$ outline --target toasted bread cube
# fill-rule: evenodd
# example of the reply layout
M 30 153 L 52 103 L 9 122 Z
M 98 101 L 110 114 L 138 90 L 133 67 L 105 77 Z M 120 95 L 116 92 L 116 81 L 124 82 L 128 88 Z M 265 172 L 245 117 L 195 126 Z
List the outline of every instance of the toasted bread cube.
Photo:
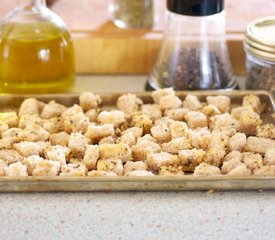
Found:
M 249 94 L 251 95 L 244 96 L 243 99 L 242 105 L 245 106 L 251 106 L 255 112 L 258 112 L 256 113 L 261 114 L 263 112 L 264 108 L 261 104 L 260 98 L 257 96 L 253 94 Z
M 121 176 L 123 173 L 123 165 L 121 160 L 119 159 L 105 159 L 103 160 L 98 160 L 97 165 L 97 170 L 100 171 L 107 171 L 114 172 L 118 175 Z
M 146 163 L 142 161 L 135 161 L 137 162 L 131 161 L 127 161 L 125 165 L 124 166 L 124 174 L 125 174 L 132 171 L 144 171 L 148 170 L 148 168 L 147 163 Z
M 23 131 L 19 133 L 18 137 L 23 141 L 37 142 L 38 141 L 48 141 L 49 139 L 50 134 L 44 129 L 41 126 L 33 124 L 34 125 L 27 126 Z
M 88 117 L 90 122 L 97 122 L 98 114 L 99 114 L 99 110 L 97 109 L 91 109 L 89 110 L 85 113 L 86 118 L 87 117 Z
M 256 136 L 258 137 L 262 137 L 266 138 L 275 139 L 275 125 L 273 124 L 265 124 L 261 126 L 259 126 L 257 127 L 256 132 Z
M 122 136 L 129 133 L 132 133 L 136 140 L 141 137 L 142 137 L 143 132 L 143 128 L 141 127 L 131 127 L 127 129 L 122 132 Z
M 172 122 L 169 126 L 169 127 L 171 134 L 172 139 L 178 138 L 181 137 L 186 137 L 188 136 L 189 130 L 187 124 L 185 122 L 176 121 Z
M 82 162 L 86 167 L 89 171 L 90 170 L 96 169 L 97 161 L 99 158 L 99 149 L 98 145 L 88 145 L 86 149 L 84 157 Z
M 80 94 L 79 99 L 80 105 L 84 111 L 85 111 L 96 108 L 102 103 L 102 101 L 99 95 L 96 95 L 90 92 L 84 92 Z
M 112 124 L 105 124 L 100 126 L 96 126 L 92 124 L 91 123 L 88 127 L 87 131 L 85 135 L 86 137 L 90 138 L 92 143 L 96 143 L 97 142 L 101 139 L 109 136 L 113 136 L 115 133 L 114 125 Z
M 62 113 L 66 111 L 68 109 L 64 105 L 57 103 L 53 100 L 44 106 L 44 107 L 40 115 L 41 118 L 48 119 L 56 117 L 61 117 Z
M 114 177 L 118 175 L 114 172 L 106 171 L 102 171 L 95 170 L 88 172 L 88 176 L 95 177 Z
M 119 138 L 117 142 L 120 143 L 120 142 L 123 143 L 128 144 L 130 147 L 136 144 L 136 139 L 134 135 L 132 134 L 134 133 L 129 132 L 125 134 L 124 134 Z
M 168 117 L 163 117 L 155 121 L 155 125 L 163 125 L 161 124 L 169 126 L 176 120 L 171 119 Z
M 193 111 L 196 111 L 202 108 L 202 105 L 200 101 L 197 96 L 191 95 L 187 95 L 184 101 L 183 102 L 183 107 L 184 107 Z
M 271 148 L 275 148 L 275 140 L 265 138 L 257 137 L 255 137 L 251 136 L 247 138 L 247 143 L 244 150 L 254 152 L 256 153 L 265 154 L 266 151 Z
M 178 108 L 182 106 L 182 101 L 176 96 L 172 94 L 171 95 L 167 95 L 160 98 L 159 101 L 159 105 L 160 109 L 164 110 L 169 109 Z
M 113 111 L 102 111 L 98 116 L 98 121 L 101 125 L 106 124 L 113 124 L 114 126 L 118 126 L 125 122 L 125 116 L 124 112 L 116 110 L 111 110 Z
M 252 171 L 256 168 L 258 168 L 262 166 L 263 164 L 263 159 L 261 155 L 260 154 L 256 154 L 252 152 L 244 152 L 243 155 L 243 163 Z
M 89 141 L 85 136 L 80 133 L 71 133 L 70 137 L 69 138 L 68 146 L 71 150 L 72 153 L 76 156 L 83 156 L 85 152 L 86 148 L 89 143 Z
M 86 176 L 88 171 L 87 170 L 87 169 L 83 164 L 79 163 L 68 163 L 70 164 L 62 165 L 61 167 L 61 171 L 60 176 L 68 176 L 77 177 Z
M 28 176 L 27 170 L 26 166 L 25 166 L 19 161 L 14 163 L 13 163 L 9 165 L 6 169 L 6 175 L 10 177 L 15 177 Z
M 175 91 L 171 88 L 166 88 L 164 89 L 156 90 L 152 92 L 152 97 L 155 103 L 159 104 L 160 100 L 160 98 L 168 95 L 175 95 Z
M 6 168 L 8 167 L 7 163 L 3 160 L 0 160 L 0 177 L 3 176 L 7 175 L 6 174 Z
M 249 134 L 253 135 L 256 133 L 256 129 L 262 124 L 262 120 L 261 120 L 259 115 L 257 113 L 253 112 L 248 112 L 241 114 L 241 115 L 239 119 L 240 126 L 239 131 L 245 133 L 245 134 Z
M 14 149 L 19 152 L 22 156 L 27 157 L 33 155 L 39 155 L 43 154 L 45 149 L 49 146 L 49 143 L 47 142 L 35 142 L 21 141 L 23 142 L 15 143 L 14 145 Z
M 45 104 L 41 102 L 34 98 L 28 98 L 23 101 L 20 107 L 18 115 L 20 117 L 24 115 L 40 115 L 40 113 Z
M 226 154 L 226 151 L 224 149 L 212 147 L 208 149 L 204 158 L 204 162 L 208 164 L 216 166 L 220 166 L 223 161 L 224 158 Z
M 50 136 L 50 141 L 51 145 L 55 145 L 68 146 L 69 139 L 70 135 L 67 133 L 63 131 L 58 133 L 52 134 Z
M 246 144 L 246 135 L 244 133 L 240 133 L 238 132 L 232 136 L 229 141 L 229 145 L 228 146 L 230 151 L 236 150 L 238 151 L 242 151 L 244 147 Z
M 211 105 L 209 104 L 216 106 L 222 113 L 229 112 L 231 108 L 231 99 L 227 96 L 208 96 L 206 99 L 208 104 Z
M 220 175 L 221 173 L 219 168 L 215 166 L 210 165 L 205 163 L 202 163 L 196 167 L 194 171 L 194 176 L 211 176 Z
M 265 164 L 268 165 L 275 165 L 275 148 L 271 148 L 267 150 L 265 154 L 264 161 Z
M 144 104 L 143 106 L 142 104 L 141 110 L 143 115 L 146 115 L 151 118 L 150 119 L 154 121 L 162 117 L 162 113 L 159 107 L 159 105 L 155 104 Z
M 189 111 L 185 116 L 187 123 L 188 127 L 192 128 L 193 129 L 201 127 L 207 127 L 207 120 L 206 116 L 202 113 L 201 112 Z
M 164 117 L 165 116 L 171 119 L 178 121 L 183 121 L 185 118 L 186 113 L 189 111 L 187 108 L 175 108 L 171 109 L 166 109 L 164 113 Z
M 147 158 L 147 153 L 156 153 L 161 151 L 161 147 L 156 143 L 152 141 L 144 139 L 139 139 L 137 142 L 137 144 L 133 146 L 132 147 L 133 156 L 134 160 L 138 161 L 141 160 L 146 160 Z
M 178 156 L 176 156 L 166 152 L 162 152 L 158 153 L 148 153 L 147 156 L 147 161 L 148 167 L 153 170 L 159 170 L 162 166 L 177 165 L 179 164 L 179 160 Z
M 19 134 L 23 132 L 23 130 L 19 128 L 9 128 L 9 129 L 3 132 L 2 133 L 1 135 L 2 139 L 7 138 L 14 138 L 18 141 L 22 140 L 19 138 Z
M 157 125 L 151 128 L 151 136 L 152 134 L 153 138 L 155 138 L 157 142 L 162 143 L 170 141 L 172 137 L 171 136 L 171 132 L 168 126 L 164 124 L 160 124 L 162 125 Z
M 1 149 L 0 152 L 0 159 L 5 161 L 7 164 L 11 164 L 17 162 L 17 161 L 21 161 L 23 160 L 23 156 L 19 154 L 16 150 L 6 149 Z
M 210 118 L 215 116 L 221 114 L 221 112 L 215 105 L 209 104 L 211 105 L 208 105 L 204 107 L 203 106 L 202 113 L 203 113 L 208 117 L 206 118 Z
M 59 117 L 55 117 L 53 118 L 44 120 L 42 124 L 42 126 L 45 130 L 51 134 L 57 133 L 63 131 L 64 131 L 64 122 L 63 118 Z
M 117 144 L 105 144 L 99 145 L 99 153 L 100 159 L 109 159 L 111 158 L 120 159 L 124 162 L 129 161 L 127 160 L 132 160 L 132 151 L 130 147 L 126 144 L 124 143 L 121 143 Z
M 71 107 L 67 108 L 67 110 L 62 113 L 62 118 L 65 118 L 63 119 L 70 117 L 71 117 L 77 114 L 82 113 L 83 115 L 83 110 L 79 105 L 75 104 Z
M 9 126 L 5 123 L 1 123 L 0 121 L 0 135 L 4 132 L 8 130 L 9 128 Z
M 195 148 L 200 149 L 206 150 L 207 149 L 210 142 L 210 140 L 212 136 L 211 132 L 206 127 L 204 128 L 197 128 L 193 130 L 188 129 L 188 137 L 192 146 Z
M 253 172 L 254 175 L 263 176 L 274 176 L 275 174 L 275 167 L 274 165 L 272 166 L 261 166 L 257 168 L 254 169 Z
M 224 161 L 224 162 L 232 160 L 236 160 L 240 162 L 242 161 L 243 157 L 242 153 L 236 150 L 234 150 L 230 152 L 225 156 Z
M 43 161 L 39 161 L 35 167 L 32 172 L 32 176 L 57 176 L 60 170 L 61 164 L 60 166 L 60 162 L 49 160 L 41 160 Z
M 19 120 L 18 127 L 22 129 L 26 128 L 26 127 L 34 124 L 39 125 L 43 124 L 42 123 L 42 120 L 38 115 L 34 114 L 32 115 L 22 115 Z
M 182 171 L 182 166 L 162 166 L 159 171 L 159 175 L 162 176 L 183 176 L 184 174 L 183 169 Z
M 210 118 L 210 123 L 209 125 L 211 129 L 219 129 L 223 127 L 227 127 L 227 126 L 237 130 L 240 128 L 240 124 L 238 120 L 234 119 L 229 113 L 222 113 L 224 114 L 216 115 L 215 116 Z
M 223 174 L 227 174 L 234 169 L 242 165 L 243 165 L 245 164 L 240 161 L 238 160 L 240 159 L 232 159 L 228 161 L 224 161 L 222 166 L 221 171 Z
M 139 177 L 154 176 L 154 174 L 152 172 L 143 170 L 134 170 L 136 171 L 131 171 L 126 173 L 125 176 L 132 176 L 136 177 L 135 176 Z
M 122 111 L 128 115 L 138 111 L 140 106 L 143 104 L 143 101 L 135 96 L 134 94 L 126 94 L 121 96 L 120 96 L 117 101 L 117 106 L 118 110 Z
M 105 137 L 101 139 L 98 143 L 98 145 L 107 144 L 115 144 L 116 142 L 116 138 L 112 136 L 107 136 L 109 137 Z
M 45 151 L 45 156 L 47 159 L 60 162 L 61 166 L 62 165 L 66 164 L 67 160 L 68 157 L 71 151 L 68 147 L 63 146 L 59 145 L 55 145 L 53 146 L 49 146 Z
M 252 174 L 251 170 L 248 168 L 247 167 L 247 166 L 243 164 L 244 165 L 239 165 L 239 166 L 231 170 L 228 174 L 230 176 L 248 176 Z
M 0 112 L 0 123 L 5 124 L 6 124 L 10 127 L 16 127 L 18 126 L 18 122 L 19 120 L 16 112 Z
M 139 127 L 143 129 L 143 133 L 149 133 L 151 128 L 153 125 L 153 123 L 151 119 L 146 115 L 134 114 L 132 118 L 131 125 L 133 127 Z
M 11 149 L 13 148 L 13 144 L 17 142 L 18 142 L 18 138 L 14 137 L 8 137 L 10 138 L 6 138 L 0 139 L 0 149 L 4 149 L 3 150 L 7 149 Z
M 208 147 L 208 148 L 225 149 L 227 145 L 228 147 L 230 136 L 226 132 L 222 131 L 213 131 L 212 134 Z
M 31 175 L 32 175 L 33 171 L 39 162 L 43 161 L 45 159 L 43 158 L 38 155 L 32 155 L 28 157 L 27 157 L 22 160 L 22 162 L 27 168 L 28 174 Z
M 162 147 L 162 151 L 168 152 L 174 154 L 179 154 L 177 153 L 181 150 L 188 149 L 192 148 L 192 147 L 188 138 L 184 137 L 182 137 L 174 139 L 167 143 L 164 143 L 160 146 Z
M 192 150 L 186 149 L 188 150 L 183 150 L 179 151 L 179 158 L 182 165 L 187 165 L 195 167 L 200 164 L 203 160 L 205 156 L 206 152 L 204 150 L 200 149 L 190 149 Z
M 64 130 L 68 133 L 79 132 L 86 133 L 87 130 L 90 123 L 89 120 L 89 118 L 85 116 L 83 112 L 80 112 L 75 114 L 71 116 L 69 116 L 64 118 Z

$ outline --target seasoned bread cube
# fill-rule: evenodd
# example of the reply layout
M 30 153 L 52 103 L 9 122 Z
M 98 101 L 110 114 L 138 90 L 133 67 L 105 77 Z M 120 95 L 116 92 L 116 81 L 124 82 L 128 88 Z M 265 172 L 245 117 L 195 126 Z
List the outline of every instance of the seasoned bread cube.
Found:
M 183 150 L 179 151 L 179 156 L 178 154 L 181 164 L 184 165 L 189 166 L 189 169 L 193 168 L 200 164 L 203 160 L 206 153 L 204 150 L 200 149 L 192 149 L 190 150 Z
M 206 127 L 204 128 L 197 128 L 193 130 L 190 129 L 188 132 L 188 137 L 192 146 L 195 148 L 200 149 L 206 150 L 207 149 L 210 142 L 210 140 L 212 136 L 211 132 Z
M 112 136 L 107 136 L 109 137 L 105 137 L 101 139 L 98 143 L 98 145 L 107 144 L 113 144 L 117 143 L 115 138 Z
M 203 112 L 206 116 L 208 118 L 215 117 L 213 116 L 221 114 L 221 111 L 215 106 L 211 104 L 206 106 L 202 109 L 202 114 Z
M 106 124 L 99 126 L 95 126 L 94 124 L 90 124 L 88 127 L 87 131 L 85 135 L 87 137 L 92 140 L 91 141 L 92 143 L 96 143 L 97 142 L 101 139 L 109 136 L 113 136 L 115 133 L 114 125 L 112 124 Z
M 229 145 L 228 146 L 230 151 L 236 150 L 238 151 L 242 151 L 244 147 L 246 144 L 246 135 L 244 133 L 240 133 L 238 132 L 236 133 L 231 137 L 229 141 Z
M 159 171 L 159 175 L 162 176 L 183 176 L 184 174 L 183 169 L 182 171 L 182 166 L 162 166 Z
M 105 144 L 99 145 L 99 153 L 100 159 L 109 159 L 111 158 L 120 159 L 124 162 L 131 160 L 132 160 L 132 151 L 130 147 L 126 144 L 124 143 L 120 143 L 118 144 Z
M 161 147 L 156 143 L 152 141 L 144 139 L 142 139 L 142 138 L 138 140 L 136 145 L 132 146 L 132 149 L 131 147 L 133 154 L 133 159 L 137 161 L 142 160 L 146 160 L 147 158 L 147 154 L 152 153 L 156 153 L 161 151 Z
M 19 154 L 16 150 L 6 149 L 1 149 L 0 152 L 0 159 L 5 161 L 7 164 L 11 164 L 17 162 L 17 161 L 21 161 L 23 160 L 23 156 Z
M 87 172 L 88 172 L 86 167 L 83 164 L 79 163 L 68 163 L 70 164 L 62 165 L 61 167 L 61 171 L 60 176 L 70 176 L 75 177 L 86 176 Z
M 65 118 L 63 119 L 70 117 L 71 117 L 77 114 L 82 113 L 83 115 L 83 110 L 79 105 L 75 104 L 71 107 L 67 108 L 67 110 L 62 113 L 62 118 Z
M 162 117 L 162 113 L 159 107 L 159 105 L 155 104 L 144 104 L 143 106 L 142 104 L 141 111 L 143 115 L 146 115 L 151 118 L 150 119 L 154 121 Z
M 265 125 L 258 126 L 256 130 L 256 136 L 258 137 L 262 137 L 266 138 L 275 139 L 275 125 L 273 124 L 263 124 Z
M 101 125 L 106 124 L 113 124 L 113 125 L 118 127 L 120 125 L 125 122 L 125 116 L 124 112 L 116 110 L 111 110 L 113 111 L 102 111 L 98 116 L 98 121 Z
M 185 116 L 187 123 L 188 127 L 192 128 L 193 129 L 201 127 L 207 127 L 207 120 L 206 116 L 202 113 L 201 112 L 189 111 Z
M 259 97 L 253 94 L 248 95 L 243 97 L 242 105 L 245 106 L 251 106 L 255 112 L 258 112 L 256 113 L 261 114 L 263 112 L 264 108 L 261 104 L 260 99 Z
M 186 137 L 188 136 L 189 130 L 187 124 L 185 122 L 176 121 L 172 122 L 169 126 L 169 127 L 171 134 L 172 139 L 178 138 L 181 137 Z
M 200 101 L 196 96 L 192 95 L 187 95 L 184 101 L 183 102 L 183 107 L 189 109 L 193 111 L 196 111 L 202 108 L 202 105 Z
M 268 165 L 275 165 L 275 148 L 271 148 L 267 150 L 265 154 L 264 161 L 265 164 Z
M 83 156 L 87 146 L 89 142 L 89 141 L 85 136 L 80 133 L 72 133 L 69 138 L 68 146 L 71 150 L 71 151 L 74 155 L 75 156 Z
M 28 157 L 27 157 L 22 160 L 22 163 L 27 167 L 27 171 L 29 175 L 32 175 L 33 171 L 39 162 L 43 161 L 45 159 L 43 158 L 38 155 L 32 155 Z
M 147 158 L 147 163 L 149 168 L 153 170 L 159 170 L 162 166 L 177 165 L 179 164 L 179 160 L 178 156 L 165 152 L 161 152 L 159 153 L 148 153 Z
M 143 170 L 134 170 L 136 171 L 131 171 L 126 173 L 125 176 L 135 176 L 140 177 L 145 176 L 143 177 L 150 176 L 154 176 L 154 174 L 152 172 Z
M 87 175 L 91 177 L 114 177 L 118 175 L 114 172 L 108 171 L 103 171 L 93 170 L 89 172 L 88 173 Z
M 97 109 L 91 109 L 89 110 L 85 113 L 86 118 L 87 117 L 88 117 L 90 122 L 97 122 L 98 114 L 99 114 L 99 110 Z
M 86 133 L 88 127 L 90 122 L 89 123 L 89 118 L 85 116 L 83 112 L 79 112 L 71 116 L 68 116 L 64 118 L 64 130 L 68 133 L 79 132 Z
M 131 161 L 127 161 L 125 165 L 124 166 L 124 174 L 125 174 L 132 171 L 144 171 L 148 170 L 148 168 L 147 163 L 146 163 L 142 161 L 135 161 L 137 162 Z
M 136 139 L 133 133 L 129 132 L 125 134 L 123 134 L 119 139 L 118 137 L 117 143 L 121 143 L 119 142 L 123 143 L 128 144 L 130 147 L 136 144 Z
M 230 127 L 230 128 L 238 130 L 240 128 L 240 124 L 238 120 L 234 119 L 229 113 L 222 113 L 224 114 L 216 115 L 210 118 L 210 123 L 209 125 L 211 129 L 219 129 L 223 127 Z
M 3 132 L 2 133 L 1 135 L 2 139 L 9 138 L 14 138 L 17 140 L 15 141 L 20 141 L 21 139 L 19 138 L 19 134 L 23 132 L 23 130 L 19 128 L 9 128 L 9 129 Z
M 143 103 L 144 102 L 133 94 L 125 94 L 121 96 L 120 96 L 117 101 L 117 106 L 118 110 L 122 111 L 128 115 L 138 111 L 141 104 L 142 105 Z
M 247 166 L 243 164 L 244 165 L 239 165 L 239 166 L 231 170 L 228 174 L 230 176 L 248 176 L 252 174 L 251 170 L 248 168 L 247 167 Z
M 13 148 L 13 144 L 17 142 L 18 142 L 18 138 L 14 137 L 8 137 L 10 138 L 6 138 L 0 139 L 0 149 L 4 149 L 3 150 L 7 149 L 11 149 Z
M 160 102 L 160 98 L 168 95 L 175 95 L 175 91 L 171 88 L 165 88 L 163 89 L 157 90 L 152 92 L 152 97 L 154 101 L 154 102 L 158 104 Z
M 13 177 L 17 177 L 28 176 L 27 170 L 26 166 L 25 166 L 19 161 L 14 163 L 13 163 L 9 165 L 6 169 L 6 176 Z
M 275 174 L 275 167 L 274 165 L 272 166 L 261 166 L 257 168 L 254 169 L 253 172 L 254 175 L 263 176 L 274 176 Z
M 122 134 L 122 136 L 129 133 L 132 133 L 136 140 L 141 137 L 142 137 L 143 132 L 143 128 L 139 127 L 130 127 L 132 128 L 128 128 L 128 129 L 123 131 Z
M 211 176 L 220 175 L 221 173 L 219 168 L 215 166 L 209 165 L 205 163 L 202 163 L 196 167 L 194 171 L 194 176 Z
M 179 154 L 177 153 L 181 150 L 188 149 L 192 148 L 192 147 L 188 138 L 184 137 L 182 137 L 174 139 L 167 143 L 164 143 L 160 146 L 162 147 L 162 151 L 168 152 L 174 154 Z
M 56 133 L 50 135 L 50 141 L 51 145 L 55 145 L 68 146 L 68 144 L 70 136 L 69 134 L 63 131 L 62 132 Z
M 265 138 L 251 136 L 247 138 L 247 143 L 245 147 L 245 150 L 257 153 L 264 154 L 267 150 L 271 148 L 275 148 L 275 140 L 273 140 Z
M 151 119 L 146 115 L 134 114 L 132 118 L 131 125 L 133 127 L 139 127 L 143 129 L 143 133 L 149 133 L 151 128 L 153 125 L 153 123 Z
M 87 145 L 84 157 L 82 162 L 86 167 L 89 171 L 90 170 L 96 169 L 97 159 L 98 161 L 99 155 L 99 149 L 98 145 Z
M 241 162 L 243 158 L 242 153 L 236 150 L 234 150 L 230 152 L 225 156 L 224 161 L 224 162 L 232 160 L 236 160 L 240 162 Z
M 63 118 L 59 117 L 55 117 L 53 118 L 44 120 L 42 124 L 42 126 L 48 133 L 52 134 L 57 133 L 64 130 L 64 122 Z
M 160 109 L 164 110 L 169 109 L 178 108 L 182 106 L 182 102 L 178 97 L 173 94 L 168 95 L 164 96 L 159 99 L 159 105 Z
M 49 160 L 42 160 L 38 162 L 32 172 L 32 176 L 57 176 L 60 170 L 60 162 Z
M 232 159 L 228 161 L 224 161 L 222 166 L 221 171 L 223 174 L 227 174 L 233 170 L 234 169 L 240 166 L 244 165 L 245 164 L 240 161 L 238 160 L 240 159 Z
M 51 101 L 47 104 L 44 107 L 40 115 L 41 118 L 48 119 L 56 117 L 61 117 L 62 114 L 65 110 L 66 112 L 67 107 L 64 106 L 64 105 L 57 103 L 53 100 L 54 101 Z
M 8 130 L 9 128 L 9 126 L 5 123 L 1 123 L 0 121 L 0 135 L 4 132 Z
M 0 123 L 5 124 L 6 124 L 10 127 L 16 127 L 18 126 L 18 122 L 19 120 L 17 115 L 16 112 L 0 112 Z
M 159 124 L 161 125 L 157 125 L 151 128 L 151 134 L 153 137 L 157 142 L 162 143 L 167 142 L 171 140 L 171 132 L 168 126 L 164 124 Z
M 102 101 L 99 95 L 96 95 L 90 92 L 82 92 L 79 97 L 79 101 L 80 105 L 84 111 L 85 111 L 96 108 L 102 103 Z
M 49 139 L 50 134 L 44 129 L 41 126 L 33 124 L 34 125 L 27 126 L 23 131 L 18 134 L 18 137 L 23 141 L 37 142 L 38 141 L 48 141 Z
M 40 113 L 45 104 L 41 102 L 34 98 L 28 98 L 23 101 L 20 107 L 18 115 L 20 117 L 24 115 L 31 115 L 35 114 L 36 115 L 40 115 Z
M 165 116 L 171 119 L 178 121 L 183 121 L 185 118 L 186 113 L 189 111 L 187 108 L 175 108 L 171 109 L 166 109 L 164 113 L 164 117 Z
M 119 159 L 106 159 L 102 160 L 98 160 L 97 165 L 97 170 L 100 171 L 107 171 L 114 172 L 119 176 L 123 174 L 123 165 L 121 160 Z
M 54 145 L 56 146 L 49 146 L 45 151 L 45 156 L 47 159 L 60 162 L 61 166 L 62 165 L 66 164 L 67 160 L 68 157 L 71 151 L 70 148 L 64 146 L 58 145 Z
M 263 164 L 263 160 L 261 155 L 260 154 L 256 154 L 252 152 L 247 152 L 243 153 L 243 161 L 246 166 L 252 171 L 256 168 L 258 168 L 262 166 Z
M 212 147 L 207 150 L 207 151 L 203 161 L 208 164 L 216 166 L 220 166 L 223 161 L 224 158 L 226 154 L 226 151 L 224 150 L 225 149 Z
M 231 99 L 227 96 L 208 96 L 206 99 L 208 104 L 211 105 L 213 105 L 217 107 L 222 113 L 229 112 L 231 108 Z
M 13 146 L 15 150 L 19 152 L 22 156 L 27 157 L 33 155 L 39 155 L 43 154 L 45 149 L 49 146 L 49 143 L 47 142 L 35 142 L 21 141 L 23 142 L 15 143 Z
M 3 176 L 7 175 L 6 174 L 6 168 L 8 167 L 7 163 L 3 160 L 0 160 L 0 177 Z
M 40 125 L 42 124 L 42 120 L 38 115 L 34 114 L 32 115 L 22 115 L 19 119 L 18 127 L 22 129 L 26 128 L 26 127 L 34 124 L 36 125 Z

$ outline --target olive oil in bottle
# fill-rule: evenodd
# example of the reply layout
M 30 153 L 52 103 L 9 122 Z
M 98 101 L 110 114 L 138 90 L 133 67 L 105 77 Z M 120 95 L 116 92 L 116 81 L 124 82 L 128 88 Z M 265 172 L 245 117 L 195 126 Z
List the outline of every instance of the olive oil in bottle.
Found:
M 24 2 L 25 5 L 16 9 L 0 27 L 0 91 L 14 93 L 47 93 L 68 91 L 74 80 L 75 69 L 74 68 L 74 53 L 72 41 L 69 33 L 60 18 L 46 8 L 42 0 L 19 0 Z

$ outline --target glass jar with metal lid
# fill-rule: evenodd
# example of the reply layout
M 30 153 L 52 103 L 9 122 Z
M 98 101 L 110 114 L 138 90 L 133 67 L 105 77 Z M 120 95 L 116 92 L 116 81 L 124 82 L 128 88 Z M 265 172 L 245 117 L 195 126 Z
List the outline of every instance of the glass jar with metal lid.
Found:
M 247 26 L 246 32 L 246 36 L 244 45 L 246 53 L 246 68 L 247 72 L 246 83 L 246 87 L 249 89 L 275 90 L 275 17 L 267 17 L 255 20 Z

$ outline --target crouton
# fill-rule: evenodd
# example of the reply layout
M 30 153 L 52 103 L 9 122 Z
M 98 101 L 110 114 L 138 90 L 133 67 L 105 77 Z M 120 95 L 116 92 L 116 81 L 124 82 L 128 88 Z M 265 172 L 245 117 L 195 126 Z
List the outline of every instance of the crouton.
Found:
M 202 163 L 196 167 L 194 171 L 194 176 L 211 176 L 220 175 L 221 173 L 219 168 L 215 166 L 210 165 L 205 163 Z
M 79 97 L 79 101 L 80 105 L 84 111 L 85 111 L 96 108 L 102 103 L 102 101 L 99 95 L 96 95 L 90 92 L 82 92 Z
M 231 101 L 229 97 L 227 96 L 208 96 L 206 99 L 208 104 L 211 105 L 209 104 L 216 106 L 222 113 L 229 112 L 231 108 Z
M 189 109 L 193 111 L 196 111 L 202 108 L 202 105 L 200 101 L 197 96 L 191 95 L 187 95 L 184 101 L 183 102 L 183 107 Z
M 126 144 L 124 143 L 120 143 L 118 144 L 105 144 L 99 145 L 99 153 L 100 159 L 109 159 L 111 158 L 120 159 L 124 162 L 131 160 L 132 160 L 132 151 L 130 147 Z
M 193 129 L 201 127 L 207 127 L 207 125 L 208 125 L 206 116 L 202 113 L 201 112 L 189 111 L 185 116 L 187 123 L 188 127 L 192 128 Z
M 161 152 L 159 153 L 148 153 L 147 158 L 147 163 L 149 168 L 153 170 L 159 170 L 162 166 L 177 165 L 179 164 L 179 160 L 178 156 L 165 152 Z

